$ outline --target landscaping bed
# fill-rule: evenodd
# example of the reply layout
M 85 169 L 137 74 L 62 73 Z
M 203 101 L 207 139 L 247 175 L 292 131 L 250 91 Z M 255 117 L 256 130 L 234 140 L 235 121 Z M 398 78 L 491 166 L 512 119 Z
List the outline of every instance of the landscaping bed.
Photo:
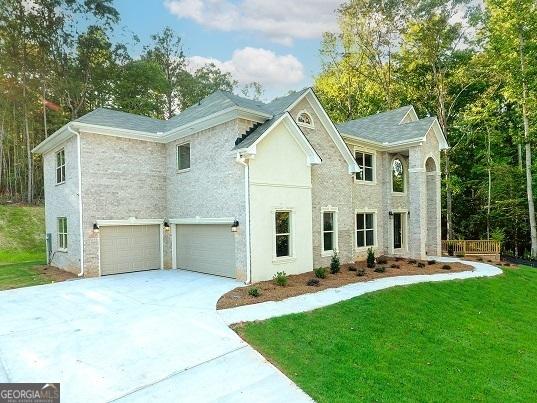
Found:
M 324 289 L 341 287 L 348 284 L 368 281 L 379 278 L 409 275 L 417 275 L 464 271 L 473 270 L 472 266 L 459 263 L 445 263 L 430 261 L 414 261 L 406 259 L 385 258 L 386 263 L 376 264 L 375 268 L 368 268 L 366 261 L 341 265 L 339 273 L 331 274 L 329 268 L 325 269 L 326 278 L 317 278 L 314 271 L 287 276 L 287 285 L 283 286 L 276 284 L 274 280 L 263 281 L 244 287 L 238 287 L 223 295 L 217 303 L 217 309 L 224 309 L 270 301 L 279 301 L 287 298 L 304 294 L 317 292 Z M 312 278 L 319 281 L 317 285 L 306 285 Z M 249 295 L 255 287 L 260 294 L 256 296 Z M 380 267 L 384 267 L 384 272 L 376 272 Z M 450 269 L 442 268 L 448 265 Z M 390 267 L 394 265 L 399 267 Z

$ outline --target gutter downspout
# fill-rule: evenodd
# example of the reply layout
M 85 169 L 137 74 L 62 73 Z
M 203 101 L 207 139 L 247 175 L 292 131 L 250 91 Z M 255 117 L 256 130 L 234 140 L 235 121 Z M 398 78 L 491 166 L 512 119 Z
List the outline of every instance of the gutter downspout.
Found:
M 67 130 L 77 136 L 77 153 L 78 175 L 78 197 L 79 219 L 79 226 L 80 248 L 80 272 L 78 273 L 78 277 L 82 277 L 84 274 L 84 249 L 83 228 L 82 213 L 81 176 L 81 153 L 80 136 L 80 132 L 72 129 L 70 125 L 67 125 Z
M 246 280 L 246 284 L 251 284 L 251 263 L 250 230 L 250 208 L 249 185 L 249 165 L 242 156 L 238 153 L 236 159 L 238 163 L 244 166 L 245 176 L 245 189 L 244 187 L 245 195 L 245 205 L 246 227 L 245 231 L 246 241 L 246 263 L 247 267 Z

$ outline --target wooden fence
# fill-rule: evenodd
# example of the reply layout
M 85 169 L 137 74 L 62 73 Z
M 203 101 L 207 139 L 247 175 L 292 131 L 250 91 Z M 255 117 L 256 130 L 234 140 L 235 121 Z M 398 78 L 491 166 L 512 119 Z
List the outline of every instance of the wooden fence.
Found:
M 492 240 L 442 240 L 442 254 L 448 255 L 451 248 L 453 251 L 453 255 L 499 255 L 501 246 L 500 242 Z

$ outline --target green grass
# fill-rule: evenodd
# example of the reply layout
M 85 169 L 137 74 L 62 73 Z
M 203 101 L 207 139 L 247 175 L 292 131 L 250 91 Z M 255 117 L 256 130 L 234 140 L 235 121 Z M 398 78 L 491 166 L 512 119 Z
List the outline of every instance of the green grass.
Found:
M 241 336 L 278 367 L 314 399 L 320 402 L 380 401 L 386 402 L 435 401 L 467 401 L 471 400 L 497 402 L 537 401 L 537 269 L 522 268 L 517 270 L 506 270 L 504 275 L 492 278 L 433 283 L 394 288 L 359 297 L 308 313 L 291 315 L 260 322 L 249 323 L 237 328 Z
M 45 245 L 44 236 L 45 231 L 44 220 L 44 207 L 10 206 L 0 205 L 0 290 L 47 283 L 51 280 L 48 280 L 33 268 L 37 265 L 42 265 L 46 263 Z

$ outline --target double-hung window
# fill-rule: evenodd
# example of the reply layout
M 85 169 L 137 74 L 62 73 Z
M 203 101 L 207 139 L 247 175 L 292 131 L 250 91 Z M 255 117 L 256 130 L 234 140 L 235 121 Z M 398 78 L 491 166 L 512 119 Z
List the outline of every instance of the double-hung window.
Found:
M 56 153 L 56 184 L 60 184 L 65 182 L 65 152 L 63 148 Z
M 186 170 L 190 168 L 190 143 L 186 143 L 177 146 L 177 170 L 180 171 Z
M 58 227 L 58 249 L 61 250 L 66 251 L 68 246 L 67 218 L 65 217 L 58 217 L 57 221 Z
M 358 248 L 363 247 L 369 247 L 375 245 L 375 226 L 374 213 L 356 213 L 356 245 Z
M 337 215 L 336 211 L 322 211 L 322 252 L 330 254 L 337 250 Z
M 373 165 L 374 159 L 372 154 L 359 151 L 355 151 L 355 158 L 357 163 L 361 170 L 361 171 L 356 173 L 356 180 L 361 181 L 374 182 L 374 170 Z
M 275 212 L 275 254 L 276 258 L 287 257 L 291 256 L 291 212 L 282 210 Z

